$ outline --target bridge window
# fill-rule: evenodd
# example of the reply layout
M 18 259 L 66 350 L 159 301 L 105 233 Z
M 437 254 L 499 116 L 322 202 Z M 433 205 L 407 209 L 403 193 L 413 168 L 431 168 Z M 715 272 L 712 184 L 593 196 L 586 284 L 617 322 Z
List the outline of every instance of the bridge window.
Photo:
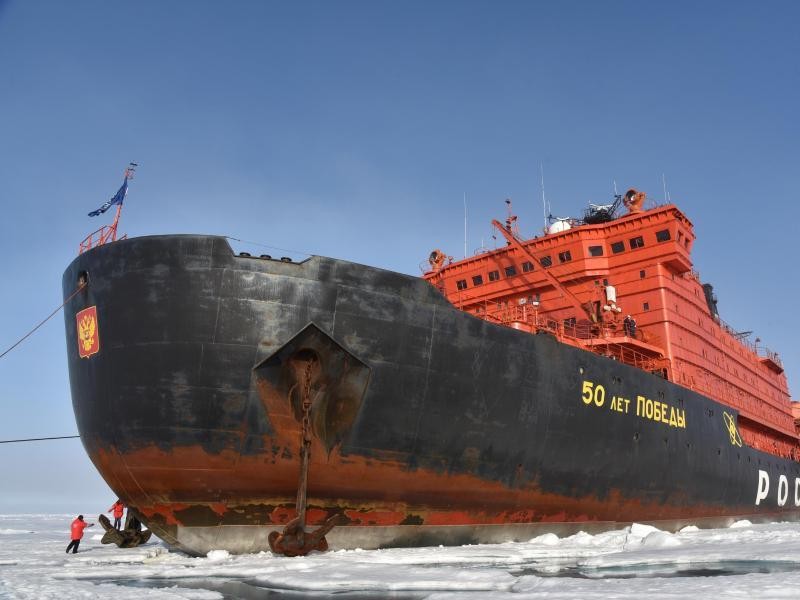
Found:
M 542 266 L 546 268 L 551 266 L 552 264 L 552 260 L 551 256 L 547 255 L 540 258 L 540 262 Z
M 611 244 L 611 249 L 613 253 L 620 253 L 624 251 L 624 242 L 620 241 L 619 242 L 615 242 Z
M 482 285 L 483 281 L 483 279 L 481 275 L 477 275 L 472 277 L 473 286 L 477 286 Z
M 558 254 L 558 256 L 560 263 L 563 263 L 568 262 L 572 260 L 571 254 L 572 253 L 568 250 Z
M 516 267 L 512 265 L 511 266 L 505 267 L 505 273 L 506 277 L 510 277 L 516 275 Z
M 589 252 L 591 256 L 595 257 L 599 256 L 603 256 L 603 247 L 601 246 L 589 246 Z
M 644 247 L 644 243 L 643 238 L 642 236 L 638 236 L 634 238 L 631 238 L 629 241 L 630 248 L 633 249 Z
M 671 238 L 669 230 L 663 230 L 656 232 L 656 238 L 658 242 L 662 242 L 669 241 Z
M 527 261 L 522 263 L 522 266 L 523 272 L 528 272 L 533 271 L 534 267 L 533 263 Z
M 495 281 L 499 280 L 499 271 L 495 270 L 496 271 L 490 271 L 488 275 L 489 277 L 489 281 Z
M 455 283 L 457 284 L 457 289 L 459 290 L 463 290 L 467 288 L 467 284 L 466 280 L 459 280 Z

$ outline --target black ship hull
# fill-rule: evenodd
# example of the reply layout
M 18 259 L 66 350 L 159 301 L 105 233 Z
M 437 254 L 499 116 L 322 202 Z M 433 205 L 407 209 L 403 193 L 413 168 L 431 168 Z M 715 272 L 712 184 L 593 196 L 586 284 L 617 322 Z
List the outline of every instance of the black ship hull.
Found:
M 547 334 L 534 335 L 484 321 L 456 309 L 423 279 L 317 256 L 300 263 L 234 256 L 224 238 L 205 236 L 159 236 L 124 240 L 93 249 L 76 258 L 62 277 L 65 299 L 85 276 L 89 284 L 65 304 L 65 315 L 70 382 L 77 424 L 87 453 L 110 487 L 161 539 L 195 555 L 217 548 L 238 552 L 267 550 L 267 536 L 293 518 L 299 470 L 301 359 L 313 355 L 317 361 L 313 391 L 311 462 L 308 477 L 308 520 L 314 525 L 337 513 L 344 522 L 328 535 L 332 547 L 372 547 L 528 539 L 538 531 L 602 530 L 638 520 L 674 529 L 687 524 L 721 524 L 743 517 L 754 519 L 793 518 L 800 514 L 800 464 L 746 447 L 736 431 L 737 411 L 654 375 L 557 341 Z M 82 329 L 75 316 L 89 308 L 95 329 Z

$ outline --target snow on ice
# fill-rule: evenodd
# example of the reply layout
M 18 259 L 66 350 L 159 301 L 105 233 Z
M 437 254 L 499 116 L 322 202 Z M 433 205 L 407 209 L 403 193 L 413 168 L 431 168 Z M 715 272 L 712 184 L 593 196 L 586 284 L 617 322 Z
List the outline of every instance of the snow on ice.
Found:
M 202 600 L 229 598 L 320 598 L 335 593 L 337 598 L 392 598 L 443 600 L 458 598 L 490 599 L 647 599 L 664 600 L 690 597 L 796 599 L 800 588 L 800 524 L 780 523 L 755 526 L 744 520 L 727 529 L 703 530 L 690 526 L 675 534 L 638 524 L 620 530 L 594 535 L 582 533 L 563 538 L 547 533 L 524 543 L 403 549 L 338 551 L 297 558 L 276 557 L 269 553 L 236 556 L 217 549 L 197 559 L 171 550 L 157 541 L 132 550 L 100 545 L 97 534 L 87 530 L 78 555 L 64 554 L 72 515 L 0 515 L 0 597 L 29 599 L 110 598 L 117 600 L 177 599 Z

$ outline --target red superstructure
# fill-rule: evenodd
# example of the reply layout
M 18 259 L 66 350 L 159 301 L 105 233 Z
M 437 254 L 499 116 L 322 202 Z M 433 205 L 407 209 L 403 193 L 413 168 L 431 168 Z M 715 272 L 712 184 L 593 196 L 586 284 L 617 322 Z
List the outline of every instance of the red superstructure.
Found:
M 738 428 L 745 444 L 774 455 L 797 459 L 799 455 L 797 418 L 800 411 L 794 411 L 782 365 L 778 355 L 746 339 L 749 332 L 738 333 L 719 318 L 711 285 L 701 283 L 698 273 L 692 269 L 690 251 L 695 238 L 690 220 L 672 203 L 643 211 L 644 193 L 631 190 L 612 207 L 590 208 L 584 221 L 556 221 L 541 238 L 521 239 L 516 228 L 516 217 L 510 214 L 505 223 L 493 222 L 508 244 L 456 262 L 437 250 L 431 253 L 426 279 L 442 291 L 454 306 L 479 318 L 533 333 L 547 331 L 557 336 L 559 340 L 649 371 L 740 411 Z M 614 219 L 614 209 L 623 200 L 629 213 Z

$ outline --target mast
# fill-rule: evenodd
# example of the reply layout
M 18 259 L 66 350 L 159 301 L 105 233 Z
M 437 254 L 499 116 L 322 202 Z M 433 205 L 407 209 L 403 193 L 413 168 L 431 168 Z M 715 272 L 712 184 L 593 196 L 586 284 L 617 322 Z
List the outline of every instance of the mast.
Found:
M 117 228 L 123 207 L 123 203 L 121 202 L 117 204 L 114 220 L 111 226 L 113 233 L 111 241 L 117 241 Z M 130 162 L 126 168 L 124 174 L 125 182 L 132 180 L 135 174 L 135 170 L 138 164 L 134 162 Z M 126 196 L 127 194 L 127 188 L 126 190 Z
M 543 163 L 540 162 L 541 189 L 541 193 L 543 209 L 544 230 L 547 231 L 548 222 L 546 204 L 545 191 L 544 184 Z
M 467 258 L 467 214 L 466 195 L 465 191 L 463 196 L 464 208 L 464 258 Z
M 578 312 L 580 314 L 584 314 L 591 320 L 593 320 L 593 315 L 579 299 L 545 267 L 516 237 L 511 230 L 510 224 L 504 227 L 497 219 L 492 220 L 492 225 L 502 234 L 509 244 L 519 251 L 535 264 L 539 265 L 541 271 L 544 275 L 556 288 L 560 290 Z

